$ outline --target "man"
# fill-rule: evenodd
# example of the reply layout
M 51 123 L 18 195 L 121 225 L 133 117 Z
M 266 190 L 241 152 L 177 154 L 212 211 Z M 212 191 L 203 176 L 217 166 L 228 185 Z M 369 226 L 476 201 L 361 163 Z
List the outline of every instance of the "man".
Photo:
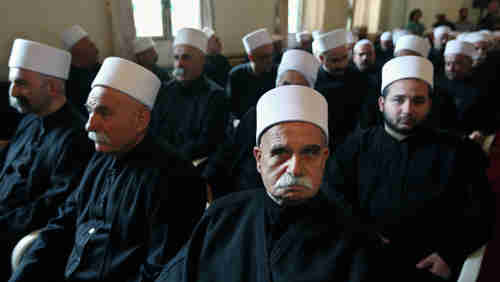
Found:
M 87 116 L 87 111 L 84 105 L 91 88 L 90 86 L 100 67 L 99 58 L 99 51 L 94 43 L 90 38 L 87 32 L 80 25 L 73 25 L 62 32 L 61 37 L 64 48 L 70 52 L 72 56 L 70 73 L 67 84 L 68 99 L 81 111 L 84 116 Z
M 201 170 L 210 169 L 210 160 L 205 162 L 217 149 L 219 145 L 223 142 L 228 113 L 227 106 L 223 89 L 203 74 L 207 44 L 207 37 L 200 29 L 184 28 L 179 30 L 173 43 L 174 63 L 174 79 L 166 84 L 159 96 L 152 114 L 153 118 L 152 132 L 156 135 L 172 145 L 187 159 L 191 161 L 197 166 L 203 162 L 204 166 L 197 167 Z
M 459 16 L 458 20 L 455 24 L 455 27 L 457 32 L 469 32 L 473 30 L 474 30 L 474 24 L 467 19 L 468 17 L 468 8 L 461 8 L 459 11 Z
M 134 63 L 120 58 L 110 57 L 105 60 L 94 81 L 86 105 L 90 114 L 86 126 L 88 136 L 95 144 L 96 151 L 84 174 L 77 191 L 71 195 L 61 208 L 58 216 L 50 221 L 21 262 L 19 270 L 15 272 L 9 281 L 34 281 L 43 276 L 45 280 L 56 281 L 70 280 L 75 281 L 150 281 L 154 279 L 163 265 L 177 252 L 187 239 L 192 229 L 203 213 L 205 205 L 205 186 L 190 163 L 183 159 L 167 144 L 147 133 L 150 115 L 161 82 L 153 73 Z M 178 211 L 179 203 L 183 203 L 182 217 Z
M 223 47 L 221 42 L 215 31 L 207 27 L 206 26 L 203 30 L 207 36 L 208 40 L 207 47 L 207 51 L 205 67 L 204 71 L 207 77 L 211 79 L 215 82 L 220 86 L 224 88 L 227 83 L 229 73 L 231 69 L 231 66 L 228 59 L 222 54 L 222 49 Z
M 429 60 L 433 63 L 436 73 L 442 73 L 444 66 L 444 58 L 443 54 L 446 44 L 449 39 L 449 34 L 452 30 L 447 26 L 437 26 L 439 27 L 434 28 L 433 33 L 433 46 L 429 54 Z
M 276 78 L 276 70 L 273 66 L 272 60 L 273 58 L 273 42 L 270 35 L 266 29 L 259 29 L 244 36 L 242 40 L 247 54 L 250 61 L 246 63 L 236 66 L 230 71 L 228 83 L 226 87 L 227 96 L 230 102 L 230 110 L 236 119 L 240 119 L 250 107 L 255 106 L 257 101 L 263 93 L 273 88 Z
M 374 71 L 376 67 L 375 65 L 376 57 L 374 45 L 371 41 L 367 39 L 359 40 L 355 45 L 353 49 L 353 62 L 358 71 L 363 72 L 367 72 Z
M 342 211 L 331 205 L 320 189 L 325 164 L 329 154 L 328 143 L 328 112 L 326 100 L 323 96 L 309 87 L 290 85 L 276 88 L 264 94 L 257 103 L 257 118 L 256 145 L 253 152 L 265 189 L 252 190 L 233 194 L 214 202 L 209 208 L 193 233 L 189 242 L 164 269 L 157 281 L 372 281 L 376 281 L 370 272 L 369 253 L 371 243 L 362 234 L 351 231 L 349 223 L 342 215 Z
M 428 40 L 422 37 L 415 35 L 404 35 L 399 38 L 395 46 L 394 53 L 394 57 L 411 55 L 412 56 L 420 56 L 426 58 L 428 57 L 431 48 L 430 44 Z
M 447 19 L 446 14 L 440 13 L 439 13 L 435 15 L 436 21 L 432 26 L 434 28 L 441 26 L 446 26 L 452 30 L 455 30 L 455 26 L 452 22 Z
M 159 57 L 158 53 L 157 53 L 154 41 L 150 38 L 138 38 L 133 41 L 134 55 L 135 53 L 137 63 L 142 66 L 154 73 L 160 80 L 163 84 L 168 82 L 171 78 L 167 71 L 163 68 L 162 68 L 157 64 Z
M 498 14 L 499 8 L 499 4 L 498 0 L 490 0 L 488 4 L 486 16 L 481 19 L 478 24 L 478 30 L 486 29 L 487 30 L 495 30 L 499 28 L 499 18 Z
M 315 87 L 328 101 L 330 114 L 329 116 L 330 126 L 336 129 L 332 131 L 330 146 L 332 148 L 342 143 L 345 138 L 350 132 L 354 131 L 360 119 L 365 98 L 368 92 L 368 83 L 358 72 L 353 69 L 348 67 L 349 63 L 349 58 L 346 37 L 346 31 L 342 29 L 338 29 L 322 35 L 316 40 L 313 43 L 321 61 L 321 65 Z
M 306 31 L 304 31 L 296 33 L 296 40 L 299 44 L 299 48 L 303 50 L 307 51 L 310 53 L 312 53 L 312 47 L 313 37 L 311 33 Z
M 480 148 L 474 143 L 422 126 L 429 113 L 433 98 L 433 65 L 427 59 L 416 56 L 405 56 L 392 59 L 383 67 L 381 94 L 379 108 L 384 117 L 384 125 L 356 132 L 336 151 L 328 178 L 330 191 L 349 209 L 366 223 L 374 224 L 386 242 L 385 255 L 380 255 L 379 259 L 392 265 L 385 281 L 439 281 L 456 278 L 465 258 L 489 239 L 492 226 L 493 204 L 486 172 L 486 161 Z
M 376 47 L 376 64 L 380 66 L 382 66 L 389 60 L 393 57 L 394 49 L 394 45 L 392 39 L 392 32 L 388 31 L 386 31 L 381 34 L 379 42 Z
M 15 39 L 9 60 L 9 79 L 11 83 L 9 91 L 10 105 L 24 115 L 9 143 L 0 156 L 2 164 L 0 172 L 0 197 L 1 254 L 0 280 L 6 281 L 10 275 L 10 256 L 15 245 L 22 237 L 44 226 L 49 219 L 57 215 L 57 208 L 75 188 L 92 153 L 92 146 L 84 134 L 84 119 L 67 101 L 65 85 L 69 73 L 71 56 L 67 51 L 24 39 Z

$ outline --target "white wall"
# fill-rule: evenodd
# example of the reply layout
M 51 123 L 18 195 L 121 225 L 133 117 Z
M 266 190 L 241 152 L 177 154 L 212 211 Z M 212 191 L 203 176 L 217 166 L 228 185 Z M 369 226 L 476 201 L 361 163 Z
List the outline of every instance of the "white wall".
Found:
M 89 33 L 91 38 L 100 50 L 100 57 L 103 58 L 110 55 L 112 51 L 111 32 L 111 21 L 107 7 L 107 1 L 101 0 L 51 0 L 45 1 L 23 0 L 2 0 L 0 3 L 0 19 L 2 19 L 2 24 L 0 24 L 0 63 L 2 66 L 0 69 L 0 80 L 7 80 L 8 74 L 8 67 L 7 65 L 13 40 L 16 38 L 23 38 L 32 40 L 47 44 L 56 47 L 62 47 L 59 35 L 64 29 L 74 24 L 79 24 Z

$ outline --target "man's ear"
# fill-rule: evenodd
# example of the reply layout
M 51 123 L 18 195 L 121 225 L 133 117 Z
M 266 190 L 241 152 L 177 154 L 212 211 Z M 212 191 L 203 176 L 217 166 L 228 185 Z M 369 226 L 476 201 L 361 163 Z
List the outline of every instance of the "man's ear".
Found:
M 384 106 L 385 100 L 384 102 L 384 97 L 382 96 L 380 96 L 378 100 L 379 111 L 382 112 L 383 112 Z
M 262 150 L 257 146 L 256 145 L 253 149 L 253 154 L 256 161 L 256 164 L 257 170 L 260 174 L 261 172 L 261 167 L 260 163 L 262 156 Z
M 140 132 L 145 132 L 150 122 L 151 114 L 149 110 L 144 106 L 145 107 L 140 107 L 137 112 L 136 119 L 136 123 L 137 131 Z

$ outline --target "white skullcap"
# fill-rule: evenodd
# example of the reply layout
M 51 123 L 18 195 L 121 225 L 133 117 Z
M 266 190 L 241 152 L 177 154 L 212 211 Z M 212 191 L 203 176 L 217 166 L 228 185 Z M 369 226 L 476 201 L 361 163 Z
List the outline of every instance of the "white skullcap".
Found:
M 281 74 L 289 70 L 293 70 L 301 73 L 308 82 L 311 88 L 314 87 L 319 69 L 320 63 L 313 55 L 308 52 L 301 50 L 296 49 L 292 49 L 286 51 L 283 55 L 280 64 L 278 68 L 278 72 L 277 77 L 280 77 Z
M 399 38 L 405 35 L 407 35 L 412 34 L 407 30 L 399 29 L 395 29 L 394 31 L 393 29 L 392 35 L 393 45 L 395 46 Z
M 296 33 L 296 41 L 299 42 L 305 41 L 309 40 L 309 41 L 313 39 L 312 34 L 306 31 L 304 31 Z
M 447 42 L 444 53 L 444 56 L 449 55 L 456 54 L 460 54 L 468 56 L 472 59 L 475 59 L 477 56 L 476 50 L 473 44 L 468 42 L 457 40 L 452 40 Z
M 401 50 L 409 50 L 414 51 L 418 53 L 423 57 L 427 57 L 431 48 L 430 44 L 427 39 L 414 35 L 405 35 L 401 37 L 400 37 L 397 42 L 394 50 L 394 54 Z
M 441 26 L 437 26 L 439 27 L 434 28 L 433 33 L 435 39 L 440 38 L 445 34 L 449 34 L 451 30 L 451 28 L 447 26 L 443 25 Z
M 67 51 L 36 42 L 23 39 L 16 39 L 13 44 L 8 64 L 9 68 L 20 68 L 25 69 L 66 80 L 68 79 L 71 61 L 71 54 Z
M 137 54 L 147 50 L 147 49 L 154 48 L 155 48 L 155 44 L 153 40 L 150 38 L 138 38 L 133 41 L 133 43 L 134 53 Z
M 359 41 L 355 44 L 355 45 L 353 49 L 354 50 L 356 50 L 362 46 L 367 44 L 371 46 L 372 47 L 374 47 L 373 43 L 369 40 L 367 39 L 363 39 Z
M 315 40 L 320 37 L 323 33 L 319 30 L 316 30 L 312 31 L 312 36 L 314 40 Z
M 207 38 L 210 39 L 215 33 L 215 32 L 212 28 L 208 27 L 204 27 L 202 31 L 206 34 Z
M 488 42 L 488 36 L 484 33 L 476 32 L 472 32 L 474 33 L 469 33 L 461 37 L 460 36 L 460 40 L 468 42 L 474 44 L 480 42 Z
M 161 82 L 156 75 L 143 67 L 137 64 L 121 58 L 115 57 L 107 57 L 104 61 L 96 77 L 92 83 L 91 87 L 102 86 L 109 87 L 128 95 L 146 106 L 151 110 L 152 110 Z
M 318 53 L 318 55 L 319 55 L 331 49 L 333 49 L 343 45 L 347 44 L 347 38 L 346 31 L 343 29 L 336 29 L 338 30 L 331 31 L 327 33 L 323 34 L 316 39 L 314 40 L 313 45 L 316 45 L 315 49 Z
M 420 79 L 429 84 L 432 89 L 433 87 L 433 66 L 431 62 L 427 59 L 422 57 L 416 56 L 400 56 L 392 59 L 385 64 L 382 69 L 382 82 L 381 93 L 388 86 L 392 83 L 399 80 L 404 79 L 411 78 Z
M 257 118 L 256 144 L 259 144 L 260 138 L 265 131 L 275 125 L 284 122 L 307 122 L 318 126 L 323 132 L 328 139 L 328 107 L 326 99 L 317 91 L 309 87 L 294 85 L 288 85 L 275 88 L 267 92 L 258 100 L 256 108 Z
M 84 38 L 88 36 L 88 34 L 81 26 L 77 25 L 73 25 L 62 32 L 61 37 L 63 44 L 64 48 L 68 50 L 72 48 L 77 42 Z
M 189 45 L 198 49 L 205 53 L 207 52 L 208 39 L 205 33 L 198 29 L 190 28 L 183 28 L 178 31 L 176 36 L 174 40 L 173 46 L 182 45 L 182 44 Z
M 388 31 L 384 32 L 383 32 L 380 37 L 380 40 L 383 41 L 387 41 L 392 40 L 392 32 Z
M 263 28 L 258 30 L 257 30 L 250 33 L 244 36 L 242 39 L 243 44 L 247 54 L 249 54 L 254 50 L 264 45 L 272 44 L 272 39 L 267 29 Z

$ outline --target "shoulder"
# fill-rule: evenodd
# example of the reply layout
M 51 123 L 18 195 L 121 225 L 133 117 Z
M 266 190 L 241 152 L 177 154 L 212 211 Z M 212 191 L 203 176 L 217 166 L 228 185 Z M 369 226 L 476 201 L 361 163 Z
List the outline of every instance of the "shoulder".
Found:
M 265 197 L 265 189 L 257 189 L 253 190 L 247 190 L 230 194 L 223 197 L 219 198 L 212 203 L 206 212 L 206 216 L 216 216 L 222 213 L 231 216 L 239 213 L 248 211 L 255 208 L 255 204 L 259 198 Z
M 244 64 L 240 64 L 232 68 L 229 74 L 231 75 L 229 76 L 233 76 L 241 74 L 248 73 L 249 63 L 242 63 Z

